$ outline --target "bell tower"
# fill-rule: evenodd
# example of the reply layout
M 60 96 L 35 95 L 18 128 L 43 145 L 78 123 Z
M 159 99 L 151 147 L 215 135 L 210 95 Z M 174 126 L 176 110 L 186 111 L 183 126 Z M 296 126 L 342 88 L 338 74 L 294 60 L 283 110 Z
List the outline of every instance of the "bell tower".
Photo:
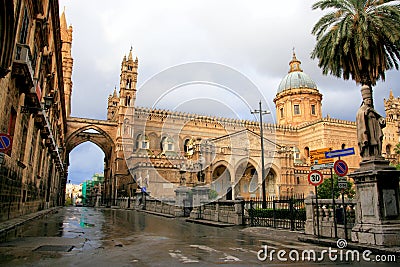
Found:
M 72 48 L 72 35 L 73 29 L 71 25 L 68 28 L 65 13 L 65 9 L 61 15 L 60 22 L 61 41 L 62 45 L 61 51 L 62 57 L 62 66 L 63 70 L 64 88 L 65 100 L 66 112 L 67 116 L 70 116 L 71 110 L 71 105 L 72 83 L 72 76 L 73 60 L 71 52 Z
M 116 167 L 117 165 L 116 174 L 123 184 L 123 180 L 130 181 L 129 179 L 132 179 L 126 170 L 127 169 L 124 154 L 130 154 L 133 150 L 133 137 L 134 111 L 134 106 L 136 98 L 136 91 L 138 63 L 138 59 L 133 60 L 132 51 L 132 46 L 131 48 L 128 57 L 124 56 L 121 65 L 119 97 L 114 89 L 114 95 L 109 97 L 108 108 L 108 118 L 117 122 L 118 123 L 116 137 Z M 115 107 L 115 102 L 118 102 L 117 107 Z M 117 114 L 113 114 L 116 110 Z
M 107 120 L 112 121 L 117 121 L 118 117 L 118 110 L 119 98 L 117 94 L 116 87 L 112 95 L 110 94 L 108 98 L 107 115 Z
M 127 60 L 125 55 L 121 64 L 120 85 L 120 90 L 119 94 L 120 100 L 120 106 L 133 107 L 136 99 L 136 90 L 137 78 L 138 60 L 137 56 L 133 61 L 132 52 L 132 46 L 131 48 Z

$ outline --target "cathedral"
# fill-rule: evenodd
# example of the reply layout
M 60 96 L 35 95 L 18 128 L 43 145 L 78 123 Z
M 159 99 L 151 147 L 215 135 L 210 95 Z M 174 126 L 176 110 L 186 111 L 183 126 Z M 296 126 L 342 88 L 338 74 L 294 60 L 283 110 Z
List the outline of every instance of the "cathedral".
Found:
M 293 51 L 288 72 L 279 83 L 274 100 L 276 123 L 262 123 L 263 136 L 260 135 L 260 123 L 256 121 L 214 117 L 175 111 L 170 111 L 136 106 L 137 86 L 137 79 L 139 68 L 138 57 L 134 58 L 131 49 L 128 56 L 124 56 L 121 65 L 119 90 L 115 89 L 113 93 L 108 96 L 107 121 L 74 118 L 68 117 L 67 149 L 68 153 L 77 145 L 86 141 L 92 141 L 105 151 L 105 184 L 102 193 L 105 199 L 114 199 L 131 196 L 138 187 L 144 188 L 149 195 L 161 199 L 169 199 L 175 197 L 175 190 L 180 186 L 194 187 L 203 186 L 209 187 L 219 199 L 234 199 L 240 196 L 246 199 L 260 197 L 262 193 L 263 179 L 267 196 L 283 196 L 311 192 L 314 187 L 309 184 L 307 178 L 313 163 L 310 158 L 310 151 L 325 148 L 334 150 L 354 147 L 356 154 L 345 158 L 350 172 L 358 168 L 360 160 L 355 122 L 322 116 L 322 95 L 319 91 L 317 85 L 302 69 L 301 62 Z M 384 130 L 383 151 L 384 156 L 396 163 L 397 158 L 394 149 L 399 141 L 399 98 L 394 98 L 392 91 L 385 103 L 387 125 Z M 71 55 L 72 27 L 67 28 L 64 13 L 61 20 L 63 47 L 63 63 L 67 111 L 69 116 L 72 88 L 71 76 L 73 59 Z M 264 169 L 261 164 L 261 140 L 264 148 Z M 88 129 L 97 131 L 98 135 L 88 133 Z M 99 141 L 99 134 L 106 136 L 103 141 Z M 330 170 L 322 170 L 323 174 L 330 175 Z
M 118 122 L 117 146 L 123 149 L 129 173 L 135 182 L 139 181 L 151 195 L 161 198 L 173 197 L 177 187 L 183 184 L 192 187 L 208 185 L 222 198 L 233 199 L 239 195 L 245 198 L 257 197 L 261 195 L 262 178 L 260 126 L 258 122 L 221 118 L 146 108 L 135 107 L 138 58 L 133 59 L 132 51 L 122 60 L 120 90 L 109 96 L 107 120 Z M 276 124 L 263 124 L 263 130 L 266 192 L 268 196 L 277 196 L 307 193 L 314 188 L 308 184 L 307 177 L 311 167 L 310 151 L 322 148 L 341 149 L 354 147 L 357 154 L 345 158 L 351 171 L 356 170 L 360 161 L 355 122 L 322 117 L 322 96 L 313 80 L 302 70 L 300 61 L 293 52 L 293 58 L 289 63 L 289 71 L 278 86 L 274 101 L 276 109 Z M 398 110 L 393 103 L 398 102 L 391 93 L 389 99 L 385 101 L 388 117 L 384 144 L 386 157 L 393 158 L 393 149 L 398 141 L 396 117 Z M 118 190 L 123 190 L 128 181 L 120 181 Z

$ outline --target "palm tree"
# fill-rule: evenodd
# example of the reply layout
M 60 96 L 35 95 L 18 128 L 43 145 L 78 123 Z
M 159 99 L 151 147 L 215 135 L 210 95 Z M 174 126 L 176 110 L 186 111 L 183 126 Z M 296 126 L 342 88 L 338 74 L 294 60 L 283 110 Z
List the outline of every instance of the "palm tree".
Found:
M 400 2 L 389 0 L 320 0 L 312 6 L 312 10 L 319 9 L 324 10 L 328 8 L 331 12 L 323 16 L 315 25 L 312 32 L 316 37 L 317 43 L 311 55 L 312 59 L 319 58 L 319 67 L 321 67 L 325 75 L 329 73 L 340 78 L 341 76 L 347 81 L 350 77 L 358 84 L 369 86 L 372 96 L 372 87 L 380 79 L 385 80 L 385 71 L 394 68 L 398 69 L 400 57 Z

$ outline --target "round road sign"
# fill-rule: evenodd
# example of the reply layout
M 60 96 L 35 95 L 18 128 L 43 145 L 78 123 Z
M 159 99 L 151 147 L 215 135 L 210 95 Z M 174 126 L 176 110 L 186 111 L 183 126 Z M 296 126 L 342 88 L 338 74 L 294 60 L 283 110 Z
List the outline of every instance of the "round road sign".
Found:
M 323 181 L 323 177 L 322 173 L 316 170 L 312 171 L 308 174 L 308 182 L 312 185 L 316 186 L 320 185 Z
M 334 165 L 334 170 L 337 175 L 341 177 L 346 175 L 348 172 L 348 166 L 345 161 L 341 160 L 337 160 Z
M 12 137 L 10 135 L 2 133 L 0 133 L 0 152 L 4 152 L 10 149 L 12 144 Z

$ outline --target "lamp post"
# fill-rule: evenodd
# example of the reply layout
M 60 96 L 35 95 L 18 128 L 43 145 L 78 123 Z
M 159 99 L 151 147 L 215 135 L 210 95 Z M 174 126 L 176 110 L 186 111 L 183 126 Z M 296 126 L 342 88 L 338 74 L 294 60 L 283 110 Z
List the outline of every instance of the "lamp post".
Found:
M 262 208 L 265 209 L 266 209 L 266 194 L 265 175 L 264 156 L 264 152 L 263 133 L 263 127 L 262 116 L 268 114 L 270 114 L 270 111 L 264 110 L 262 110 L 262 104 L 260 100 L 259 104 L 259 108 L 257 111 L 257 109 L 251 112 L 252 114 L 256 114 L 259 113 L 260 115 L 260 128 L 261 148 L 261 162 L 262 168 L 261 166 L 262 174 Z

